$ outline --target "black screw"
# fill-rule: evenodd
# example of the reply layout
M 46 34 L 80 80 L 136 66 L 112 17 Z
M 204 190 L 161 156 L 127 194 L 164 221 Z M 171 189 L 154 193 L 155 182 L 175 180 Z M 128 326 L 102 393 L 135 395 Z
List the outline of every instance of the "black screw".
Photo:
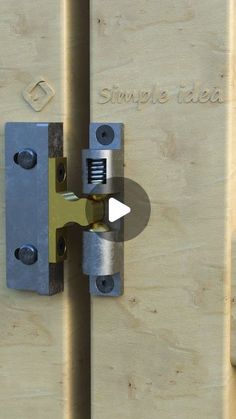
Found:
M 37 156 L 36 152 L 30 149 L 24 149 L 19 152 L 15 154 L 14 159 L 15 163 L 20 165 L 23 168 L 28 170 L 33 168 L 37 163 Z
M 62 163 L 60 163 L 57 168 L 57 179 L 59 183 L 65 182 L 64 181 L 66 177 L 66 172 L 65 165 Z
M 24 245 L 19 248 L 15 250 L 15 257 L 19 260 L 24 264 L 26 265 L 30 265 L 35 264 L 38 258 L 38 252 L 36 248 L 32 245 Z
M 111 144 L 114 139 L 115 134 L 113 129 L 111 126 L 107 125 L 101 125 L 103 126 L 99 126 L 96 131 L 96 137 L 99 143 L 103 145 L 107 145 Z
M 114 289 L 114 285 L 115 286 L 113 277 L 111 275 L 107 275 L 105 276 L 98 276 L 96 279 L 96 284 L 97 288 L 101 293 L 106 294 L 110 293 Z

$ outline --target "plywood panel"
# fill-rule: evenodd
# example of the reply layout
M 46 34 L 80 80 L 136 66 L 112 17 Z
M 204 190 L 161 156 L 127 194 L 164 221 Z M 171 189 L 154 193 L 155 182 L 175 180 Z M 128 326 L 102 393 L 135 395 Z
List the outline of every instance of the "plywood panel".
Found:
M 88 5 L 72 0 L 68 1 L 20 0 L 1 1 L 0 28 L 0 113 L 1 151 L 0 155 L 1 179 L 0 189 L 1 215 L 1 249 L 0 253 L 1 267 L 0 298 L 0 417 L 6 419 L 29 419 L 33 417 L 38 419 L 89 418 L 90 403 L 89 382 L 89 301 L 87 283 L 81 276 L 81 270 L 79 264 L 79 249 L 74 246 L 70 253 L 70 263 L 66 264 L 66 285 L 65 293 L 51 298 L 6 289 L 5 282 L 4 196 L 3 130 L 6 121 L 61 121 L 65 123 L 65 134 L 67 153 L 70 160 L 69 184 L 77 193 L 79 188 L 78 180 L 80 176 L 79 169 L 81 138 L 86 141 L 89 116 L 88 107 Z M 49 103 L 38 112 L 33 109 L 40 102 L 42 93 L 39 86 L 33 90 L 31 104 L 26 103 L 23 97 L 23 90 L 39 76 L 46 80 L 56 94 Z M 78 242 L 78 233 L 70 232 L 70 242 Z M 83 66 L 78 66 L 79 61 L 83 60 Z
M 234 372 L 230 364 L 230 260 L 231 236 L 229 183 L 231 171 L 229 154 L 234 152 L 231 142 L 233 103 L 228 94 L 233 82 L 231 68 L 233 57 L 233 3 L 228 0 L 195 1 L 191 0 L 138 0 L 134 2 L 106 0 L 91 0 L 91 108 L 91 120 L 96 121 L 124 122 L 125 126 L 125 175 L 135 180 L 148 192 L 152 206 L 151 220 L 145 231 L 131 242 L 125 243 L 125 295 L 118 299 L 92 299 L 92 419 L 183 418 L 235 418 L 235 411 L 231 399 L 235 391 Z

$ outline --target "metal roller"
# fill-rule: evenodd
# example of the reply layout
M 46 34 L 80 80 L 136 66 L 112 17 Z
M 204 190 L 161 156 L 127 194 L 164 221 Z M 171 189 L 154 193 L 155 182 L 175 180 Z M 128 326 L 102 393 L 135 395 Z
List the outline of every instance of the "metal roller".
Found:
M 121 250 L 122 246 L 120 242 L 116 242 L 115 239 L 116 232 L 110 231 L 102 233 L 97 233 L 89 231 L 85 231 L 83 239 L 83 272 L 88 275 L 97 276 L 108 275 L 112 275 L 120 271 L 121 254 Z

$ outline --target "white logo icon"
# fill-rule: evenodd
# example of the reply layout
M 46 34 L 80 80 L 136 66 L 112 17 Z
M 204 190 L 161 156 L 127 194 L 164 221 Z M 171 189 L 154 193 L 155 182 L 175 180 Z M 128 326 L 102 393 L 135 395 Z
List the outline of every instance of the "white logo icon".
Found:
M 109 201 L 109 221 L 112 222 L 113 222 L 123 217 L 131 212 L 131 208 L 114 198 L 110 198 Z

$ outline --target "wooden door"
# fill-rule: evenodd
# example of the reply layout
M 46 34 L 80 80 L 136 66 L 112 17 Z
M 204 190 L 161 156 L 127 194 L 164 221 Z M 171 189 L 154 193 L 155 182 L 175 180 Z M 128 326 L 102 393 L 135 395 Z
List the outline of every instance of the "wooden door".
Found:
M 89 59 L 88 3 L 80 1 L 12 0 L 2 0 L 0 8 L 0 75 L 1 185 L 0 189 L 1 197 L 1 253 L 0 310 L 0 417 L 6 419 L 71 419 L 90 419 L 90 305 L 87 280 L 81 274 L 80 248 L 75 243 L 82 242 L 78 237 L 78 231 L 69 231 L 70 253 L 65 276 L 65 293 L 52 297 L 44 297 L 31 293 L 8 290 L 5 284 L 4 179 L 3 139 L 5 123 L 18 121 L 31 122 L 63 122 L 66 151 L 69 161 L 69 188 L 78 194 L 80 190 L 80 162 L 81 148 L 86 146 L 88 135 L 89 113 Z M 46 83 L 54 91 L 54 95 L 49 102 L 42 100 L 44 93 L 41 87 L 41 82 Z M 27 102 L 24 97 L 27 89 L 31 91 Z
M 0 8 L 0 89 L 1 171 L 0 204 L 1 211 L 0 352 L 0 417 L 7 419 L 111 419 L 173 419 L 206 418 L 233 419 L 235 415 L 235 371 L 230 361 L 235 362 L 235 251 L 235 166 L 234 27 L 235 5 L 233 0 L 138 0 L 134 2 L 107 0 L 93 0 L 89 3 L 75 0 L 59 1 L 2 0 Z M 88 138 L 89 110 L 91 122 L 123 122 L 125 126 L 125 176 L 138 182 L 148 193 L 152 207 L 150 222 L 144 231 L 134 239 L 125 243 L 125 292 L 123 297 L 115 299 L 93 298 L 91 302 L 91 326 L 88 281 L 82 275 L 78 231 L 70 231 L 70 253 L 66 268 L 65 293 L 50 298 L 6 289 L 5 280 L 4 176 L 3 147 L 5 122 L 59 121 L 64 123 L 66 149 L 69 162 L 69 188 L 78 193 L 81 189 L 79 182 L 81 148 L 86 146 Z M 44 103 L 39 85 L 43 82 L 50 86 L 54 94 L 50 101 Z M 24 93 L 30 87 L 32 95 L 27 102 Z M 89 53 L 90 57 L 90 106 L 89 101 Z
M 125 295 L 118 299 L 92 299 L 92 419 L 145 419 L 236 418 L 234 402 L 235 398 L 235 374 L 230 362 L 231 237 L 236 219 L 231 210 L 235 207 L 233 179 L 235 175 L 233 132 L 234 114 L 234 38 L 233 34 L 235 10 L 233 2 L 226 0 L 193 1 L 181 0 L 138 0 L 134 2 L 102 0 L 91 0 L 91 117 L 93 121 L 123 122 L 125 126 L 125 175 L 139 183 L 148 193 L 152 207 L 151 219 L 146 229 L 136 239 L 125 243 Z

